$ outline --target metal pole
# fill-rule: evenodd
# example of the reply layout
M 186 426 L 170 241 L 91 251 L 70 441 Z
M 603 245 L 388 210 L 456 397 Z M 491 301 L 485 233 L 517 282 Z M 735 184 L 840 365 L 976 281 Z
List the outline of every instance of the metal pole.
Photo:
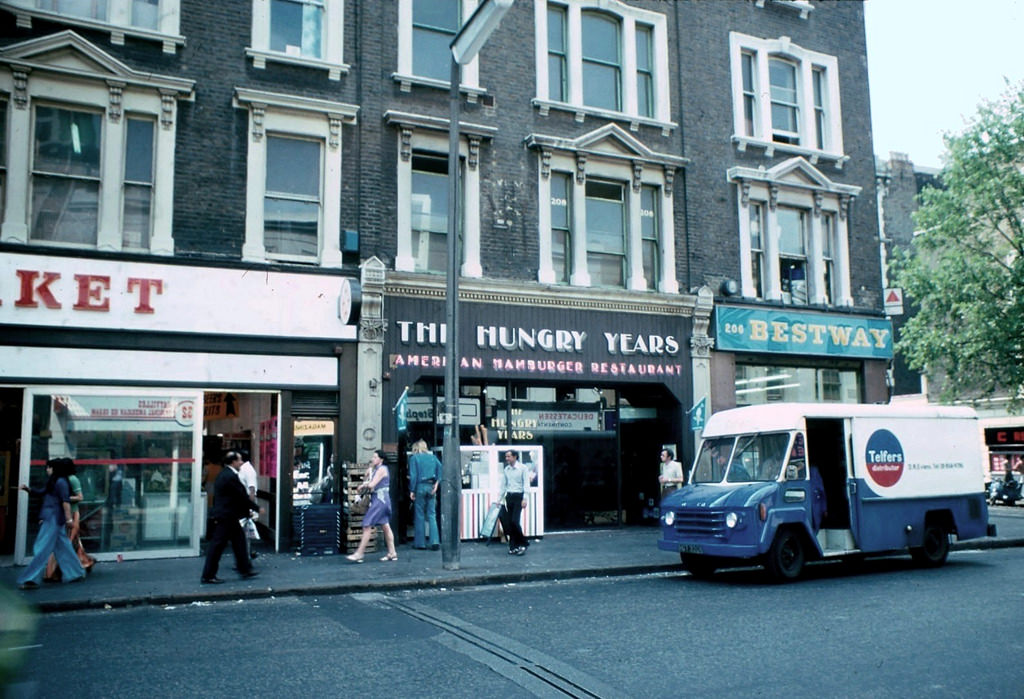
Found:
M 441 415 L 444 426 L 443 459 L 443 476 L 441 486 L 441 540 L 443 569 L 454 570 L 460 569 L 460 543 L 459 520 L 461 485 L 459 442 L 458 291 L 459 264 L 458 211 L 459 155 L 459 123 L 460 107 L 459 96 L 460 66 L 453 57 L 451 61 L 450 84 L 450 117 L 448 174 L 447 265 L 444 410 Z

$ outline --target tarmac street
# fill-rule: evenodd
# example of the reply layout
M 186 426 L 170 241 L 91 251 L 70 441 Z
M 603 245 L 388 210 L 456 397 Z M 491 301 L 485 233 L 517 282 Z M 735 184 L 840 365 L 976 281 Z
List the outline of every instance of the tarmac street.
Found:
M 381 553 L 367 556 L 363 564 L 349 563 L 343 555 L 301 556 L 290 553 L 262 554 L 256 561 L 259 577 L 244 581 L 232 569 L 233 561 L 230 552 L 223 557 L 220 576 L 227 581 L 221 585 L 200 585 L 202 557 L 98 563 L 85 581 L 72 584 L 45 584 L 37 590 L 16 592 L 43 612 L 80 609 L 280 597 L 290 595 L 312 595 L 480 585 L 601 576 L 621 576 L 679 570 L 679 557 L 657 548 L 658 528 L 649 526 L 551 533 L 531 545 L 525 556 L 509 556 L 503 543 L 461 542 L 459 570 L 444 570 L 440 551 L 417 551 L 408 546 L 398 547 L 398 562 L 380 562 Z M 1024 546 L 1024 507 L 990 507 L 990 521 L 996 524 L 998 536 L 953 543 L 953 550 Z M 21 566 L 0 566 L 0 584 L 14 589 Z

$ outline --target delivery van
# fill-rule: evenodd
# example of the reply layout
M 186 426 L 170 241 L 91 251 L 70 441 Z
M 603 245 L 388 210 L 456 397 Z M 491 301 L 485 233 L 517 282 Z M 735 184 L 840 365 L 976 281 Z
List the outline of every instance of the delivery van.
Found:
M 951 536 L 964 540 L 996 534 L 989 522 L 983 479 L 982 438 L 976 415 L 971 408 L 928 406 L 775 403 L 716 412 L 708 420 L 688 483 L 661 501 L 659 548 L 679 554 L 683 565 L 696 576 L 707 576 L 726 566 L 761 564 L 776 580 L 795 580 L 807 561 L 906 551 L 923 566 L 942 566 L 948 555 Z

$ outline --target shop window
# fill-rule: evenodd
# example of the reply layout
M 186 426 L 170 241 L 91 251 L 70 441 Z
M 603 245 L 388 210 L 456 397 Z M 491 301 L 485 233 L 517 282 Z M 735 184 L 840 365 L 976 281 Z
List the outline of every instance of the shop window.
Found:
M 344 0 L 252 0 L 252 46 L 246 49 L 246 54 L 252 59 L 254 67 L 264 69 L 268 62 L 289 64 L 327 71 L 329 79 L 337 80 L 351 68 L 343 59 L 344 37 Z
M 157 550 L 198 553 L 199 533 L 195 527 L 200 473 L 196 460 L 198 453 L 195 422 L 202 407 L 202 394 L 175 392 L 83 391 L 54 393 L 44 390 L 32 390 L 31 452 L 21 479 L 36 487 L 46 483 L 45 464 L 50 459 L 68 457 L 74 460 L 84 496 L 79 506 L 83 543 L 88 553 L 106 556 L 144 557 Z M 33 514 L 39 503 L 33 498 L 33 512 L 24 512 L 21 528 L 28 535 L 19 541 L 18 558 L 25 559 L 29 554 L 21 545 L 33 540 L 39 527 Z
M 163 42 L 165 53 L 174 53 L 176 46 L 184 45 L 184 37 L 179 36 L 180 0 L 12 0 L 7 4 L 12 5 L 20 26 L 30 25 L 34 18 L 47 21 L 110 32 L 111 43 L 124 45 L 126 36 L 144 40 L 157 40 Z
M 773 41 L 733 32 L 729 35 L 733 77 L 734 141 L 741 151 L 751 146 L 826 157 L 844 162 L 839 101 L 838 66 L 836 57 L 807 50 L 791 42 L 787 36 Z
M 247 178 L 246 234 L 242 252 L 245 260 L 256 262 L 275 260 L 318 265 L 322 267 L 341 267 L 342 261 L 340 246 L 342 141 L 342 125 L 354 123 L 358 108 L 347 104 L 239 88 L 235 89 L 235 106 L 249 110 Z
M 534 0 L 534 12 L 544 26 L 538 27 L 536 106 L 544 113 L 551 109 L 573 111 L 581 122 L 587 113 L 606 118 L 622 118 L 634 123 L 644 120 L 669 128 L 667 19 L 663 13 L 639 9 L 619 0 Z
M 793 366 L 737 364 L 735 372 L 735 393 L 737 406 L 764 404 L 776 402 L 833 402 L 856 403 L 860 401 L 861 389 L 860 375 L 856 369 L 802 367 Z

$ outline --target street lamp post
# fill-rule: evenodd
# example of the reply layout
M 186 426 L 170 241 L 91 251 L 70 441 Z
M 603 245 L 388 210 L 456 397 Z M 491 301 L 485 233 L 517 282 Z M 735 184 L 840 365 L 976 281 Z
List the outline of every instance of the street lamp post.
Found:
M 444 426 L 443 445 L 443 465 L 441 497 L 442 563 L 445 569 L 455 570 L 460 568 L 459 533 L 459 513 L 461 498 L 461 470 L 459 448 L 459 385 L 458 303 L 459 247 L 457 217 L 458 212 L 460 87 L 461 66 L 472 61 L 515 0 L 483 0 L 471 16 L 462 26 L 451 43 L 449 155 L 448 161 L 447 262 L 444 411 L 439 415 Z

